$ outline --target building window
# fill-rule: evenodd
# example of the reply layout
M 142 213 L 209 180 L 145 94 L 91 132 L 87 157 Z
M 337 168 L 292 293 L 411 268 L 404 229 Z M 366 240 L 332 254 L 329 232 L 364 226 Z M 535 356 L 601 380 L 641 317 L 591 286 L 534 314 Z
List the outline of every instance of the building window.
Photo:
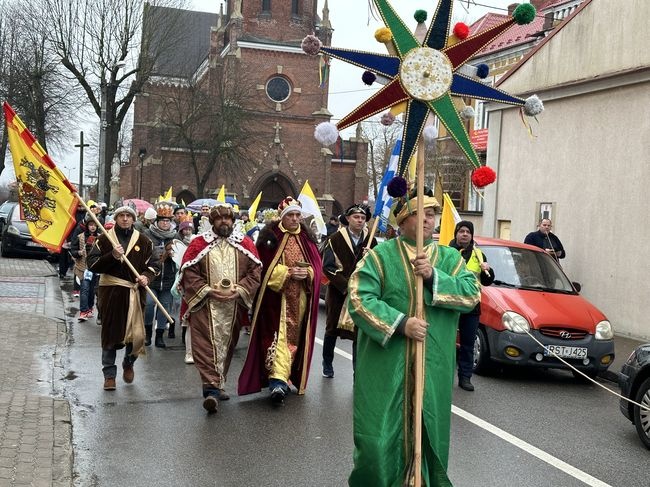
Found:
M 271 0 L 262 0 L 262 13 L 269 14 L 271 13 Z
M 291 93 L 291 87 L 287 79 L 280 76 L 276 76 L 270 79 L 269 79 L 266 85 L 266 93 L 269 98 L 276 103 L 280 103 L 286 101 L 289 97 Z
M 295 17 L 299 16 L 299 0 L 292 0 L 291 14 Z

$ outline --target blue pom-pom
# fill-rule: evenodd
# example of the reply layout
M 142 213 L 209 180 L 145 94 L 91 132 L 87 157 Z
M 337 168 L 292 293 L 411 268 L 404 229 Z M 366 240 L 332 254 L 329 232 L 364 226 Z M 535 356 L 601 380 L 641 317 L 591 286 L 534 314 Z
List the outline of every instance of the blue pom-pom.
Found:
M 477 66 L 476 76 L 482 79 L 488 78 L 487 77 L 489 73 L 489 67 L 486 63 L 482 63 Z
M 399 198 L 405 195 L 407 191 L 407 181 L 403 178 L 399 176 L 396 176 L 388 183 L 387 187 L 387 191 L 389 195 L 395 198 Z
M 362 80 L 365 84 L 369 86 L 373 84 L 376 79 L 376 75 L 370 71 L 365 71 L 362 75 Z

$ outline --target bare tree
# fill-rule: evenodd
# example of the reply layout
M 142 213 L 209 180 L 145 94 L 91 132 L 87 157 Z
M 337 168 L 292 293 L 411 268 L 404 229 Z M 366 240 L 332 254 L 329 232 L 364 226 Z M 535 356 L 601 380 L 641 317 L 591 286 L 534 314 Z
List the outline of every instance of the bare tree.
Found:
M 403 129 L 402 123 L 395 123 L 390 126 L 385 126 L 374 120 L 362 123 L 364 136 L 368 141 L 369 159 L 368 170 L 370 189 L 372 190 L 372 194 L 376 197 L 384 174 L 387 168 L 393 148 Z
M 184 83 L 160 93 L 162 108 L 160 118 L 160 123 L 165 133 L 164 138 L 177 147 L 185 150 L 189 156 L 189 163 L 195 178 L 197 197 L 204 197 L 207 184 L 213 174 L 233 174 L 245 172 L 253 158 L 249 150 L 262 135 L 254 112 L 247 108 L 246 104 L 254 94 L 255 87 L 238 74 L 235 66 L 221 68 L 208 79 L 195 80 L 191 79 Z
M 44 27 L 48 28 L 52 50 L 65 68 L 81 87 L 100 120 L 103 139 L 100 143 L 100 185 L 98 198 L 105 201 L 109 200 L 110 161 L 118 148 L 118 136 L 134 97 L 149 79 L 155 67 L 158 56 L 176 42 L 180 36 L 190 34 L 175 28 L 179 13 L 175 8 L 158 9 L 156 16 L 148 16 L 147 11 L 151 5 L 167 7 L 183 7 L 186 0 L 162 0 L 156 1 L 130 0 L 28 0 L 31 4 L 30 11 L 42 13 L 40 18 Z

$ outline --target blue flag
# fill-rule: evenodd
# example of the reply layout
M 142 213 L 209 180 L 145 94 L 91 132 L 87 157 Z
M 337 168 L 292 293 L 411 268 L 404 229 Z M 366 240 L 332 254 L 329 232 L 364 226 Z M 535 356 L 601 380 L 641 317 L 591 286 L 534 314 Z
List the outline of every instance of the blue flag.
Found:
M 389 160 L 389 162 L 376 197 L 376 203 L 373 215 L 373 217 L 379 218 L 378 227 L 380 231 L 385 232 L 387 231 L 392 202 L 393 198 L 387 193 L 387 185 L 395 175 L 397 171 L 399 156 L 401 149 L 402 142 L 400 133 L 399 139 L 397 139 Z

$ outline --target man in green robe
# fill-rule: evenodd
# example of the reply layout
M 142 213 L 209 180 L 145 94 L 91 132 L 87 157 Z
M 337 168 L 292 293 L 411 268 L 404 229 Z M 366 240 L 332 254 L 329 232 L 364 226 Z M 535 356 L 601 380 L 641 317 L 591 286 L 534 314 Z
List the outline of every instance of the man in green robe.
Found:
M 400 237 L 384 242 L 367 253 L 349 280 L 349 311 L 358 329 L 356 374 L 354 388 L 354 468 L 349 479 L 349 486 L 397 487 L 408 485 L 413 473 L 414 436 L 412 407 L 413 403 L 415 351 L 415 341 L 424 342 L 424 382 L 422 418 L 422 486 L 451 486 L 446 473 L 448 461 L 452 389 L 455 366 L 455 343 L 459 314 L 473 309 L 480 299 L 480 289 L 475 275 L 466 269 L 464 260 L 456 249 L 436 245 L 432 240 L 437 202 L 429 190 L 424 195 L 424 252 L 416 256 L 417 200 L 416 195 L 396 204 L 394 211 L 400 230 Z M 416 274 L 422 275 L 424 282 L 424 320 L 416 319 Z

